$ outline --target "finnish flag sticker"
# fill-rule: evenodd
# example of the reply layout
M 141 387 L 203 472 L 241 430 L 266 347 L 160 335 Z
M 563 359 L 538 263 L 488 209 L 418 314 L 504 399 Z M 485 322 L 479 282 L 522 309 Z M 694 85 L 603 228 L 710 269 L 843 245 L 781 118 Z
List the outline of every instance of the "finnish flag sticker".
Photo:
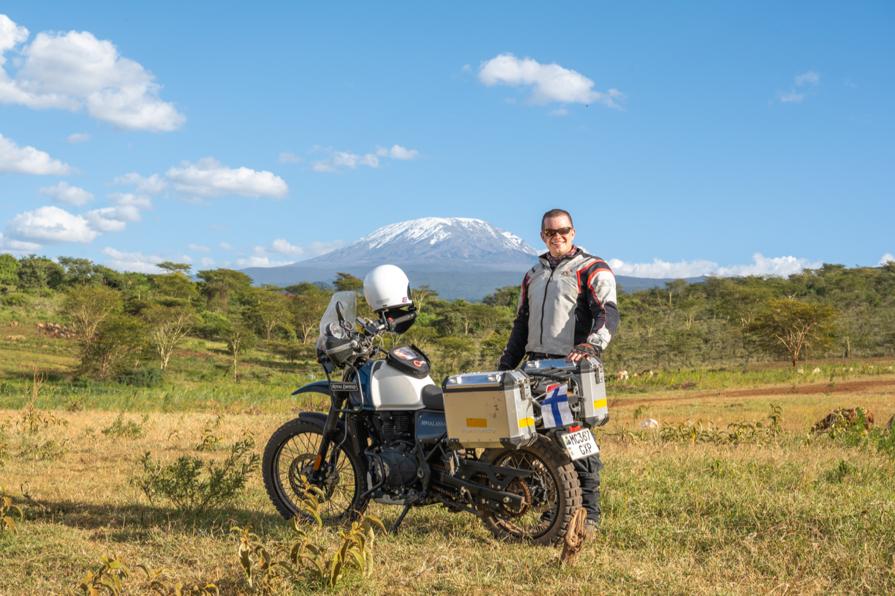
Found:
M 541 411 L 543 424 L 544 428 L 562 427 L 572 424 L 574 420 L 569 403 L 566 384 L 556 383 L 547 386 L 547 396 L 541 403 Z

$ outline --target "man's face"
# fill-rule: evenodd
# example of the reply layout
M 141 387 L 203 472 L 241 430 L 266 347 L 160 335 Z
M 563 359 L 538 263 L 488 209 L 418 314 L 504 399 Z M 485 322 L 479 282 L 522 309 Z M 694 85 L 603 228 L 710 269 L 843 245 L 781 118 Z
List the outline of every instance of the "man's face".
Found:
M 563 214 L 559 216 L 551 217 L 544 220 L 541 236 L 551 256 L 556 257 L 561 257 L 567 254 L 572 248 L 575 235 L 575 231 L 569 218 Z M 564 234 L 558 232 L 568 231 Z

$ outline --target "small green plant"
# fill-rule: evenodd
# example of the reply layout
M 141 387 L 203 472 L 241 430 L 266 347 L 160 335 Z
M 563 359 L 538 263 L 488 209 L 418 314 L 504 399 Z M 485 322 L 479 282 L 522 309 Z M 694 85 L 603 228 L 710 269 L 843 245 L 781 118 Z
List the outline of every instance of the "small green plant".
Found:
M 824 474 L 824 478 L 827 482 L 835 484 L 842 483 L 846 477 L 852 475 L 856 472 L 857 468 L 853 465 L 844 460 L 840 460 L 836 466 Z
M 124 582 L 130 575 L 129 569 L 116 557 L 103 556 L 98 564 L 86 572 L 78 585 L 79 592 L 89 596 L 98 596 L 104 594 L 119 595 L 124 592 Z
M 198 451 L 213 451 L 219 448 L 222 439 L 216 434 L 220 427 L 222 418 L 219 414 L 215 419 L 208 421 L 204 427 L 202 433 L 199 443 L 194 448 Z
M 675 426 L 668 426 L 661 429 L 659 436 L 663 442 L 687 442 L 691 444 L 706 443 L 725 445 L 748 444 L 760 444 L 770 442 L 778 438 L 782 432 L 782 411 L 779 405 L 773 404 L 766 420 L 754 422 L 734 422 L 729 424 L 726 429 L 720 428 L 711 423 L 693 422 L 689 421 Z
M 329 537 L 323 524 L 320 509 L 321 490 L 306 483 L 297 504 L 300 513 L 293 518 L 292 523 L 296 538 L 273 553 L 262 543 L 259 537 L 248 529 L 234 526 L 231 531 L 239 536 L 238 557 L 250 588 L 271 591 L 282 591 L 292 586 L 305 584 L 309 577 L 323 587 L 334 588 L 350 568 L 357 568 L 365 578 L 372 574 L 373 562 L 374 526 L 385 532 L 385 528 L 380 519 L 373 516 L 363 516 L 352 522 L 350 526 L 337 531 L 337 545 L 331 550 L 326 548 L 325 543 Z
M 88 570 L 79 583 L 78 588 L 81 593 L 89 596 L 110 595 L 115 596 L 128 593 L 150 593 L 167 596 L 206 596 L 220 594 L 217 587 L 214 583 L 185 584 L 181 581 L 169 578 L 169 574 L 164 571 L 155 571 L 140 563 L 132 567 L 144 573 L 143 581 L 136 578 L 127 565 L 116 556 L 103 556 L 98 563 Z
M 154 504 L 158 498 L 169 500 L 179 511 L 189 513 L 221 506 L 235 498 L 245 485 L 248 479 L 258 466 L 259 456 L 253 452 L 254 440 L 248 437 L 231 445 L 229 455 L 221 462 L 185 455 L 168 464 L 159 463 L 147 451 L 141 459 L 142 471 L 132 482 L 142 490 L 150 502 Z
M 45 378 L 42 374 L 35 372 L 33 376 L 30 400 L 21 411 L 17 425 L 20 434 L 19 455 L 25 459 L 38 460 L 52 460 L 60 458 L 65 453 L 66 440 L 59 441 L 54 438 L 45 438 L 44 434 L 55 426 L 67 426 L 67 421 L 49 412 L 36 407 L 36 403 L 39 397 L 40 390 Z
M 6 494 L 0 488 L 0 535 L 7 533 L 14 533 L 18 530 L 12 514 L 17 514 L 20 522 L 24 520 L 24 513 L 21 507 L 13 504 L 12 497 Z
M 145 425 L 148 420 L 148 415 L 143 415 L 140 422 L 125 419 L 122 413 L 119 413 L 111 425 L 103 429 L 101 432 L 108 437 L 117 438 L 137 439 L 145 436 Z
M 125 419 L 124 414 L 119 413 L 115 418 L 110 425 L 103 429 L 102 433 L 108 437 L 112 437 L 122 439 L 138 439 L 147 433 L 144 427 L 149 418 L 145 413 L 140 422 Z

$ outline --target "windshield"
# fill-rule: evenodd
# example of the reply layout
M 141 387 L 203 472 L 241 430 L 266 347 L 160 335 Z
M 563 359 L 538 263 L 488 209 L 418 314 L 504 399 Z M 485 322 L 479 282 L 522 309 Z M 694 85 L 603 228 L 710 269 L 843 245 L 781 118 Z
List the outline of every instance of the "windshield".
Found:
M 332 335 L 341 331 L 339 324 L 339 319 L 336 308 L 337 303 L 341 305 L 341 311 L 343 319 L 352 330 L 355 324 L 356 312 L 356 295 L 354 291 L 342 291 L 334 293 L 326 310 L 321 318 L 319 328 L 321 337 L 330 329 L 328 333 Z

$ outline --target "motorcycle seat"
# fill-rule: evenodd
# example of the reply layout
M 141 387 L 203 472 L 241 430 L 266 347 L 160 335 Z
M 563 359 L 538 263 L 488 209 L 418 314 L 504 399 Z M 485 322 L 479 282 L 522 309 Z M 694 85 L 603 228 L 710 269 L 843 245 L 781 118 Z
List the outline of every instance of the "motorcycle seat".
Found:
M 442 389 L 432 383 L 431 385 L 424 386 L 421 392 L 422 400 L 425 408 L 428 409 L 443 411 L 444 409 L 444 395 Z

